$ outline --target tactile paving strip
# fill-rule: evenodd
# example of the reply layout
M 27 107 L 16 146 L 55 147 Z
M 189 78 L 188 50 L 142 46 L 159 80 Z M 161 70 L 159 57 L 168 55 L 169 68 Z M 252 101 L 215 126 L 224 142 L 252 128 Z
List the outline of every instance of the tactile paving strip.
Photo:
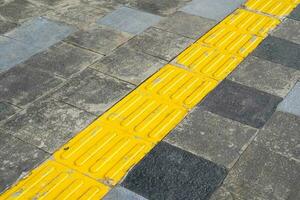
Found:
M 50 200 L 54 199 L 65 200 L 73 199 L 80 200 L 95 200 L 100 199 L 108 192 L 109 188 L 103 184 L 100 183 L 72 169 L 70 169 L 52 160 L 48 160 L 40 166 L 32 171 L 30 175 L 22 180 L 16 185 L 6 192 L 0 197 L 1 200 L 18 199 L 22 200 L 27 199 L 38 199 L 40 200 L 45 199 Z
M 245 5 L 248 9 L 259 11 L 268 14 L 273 15 L 278 17 L 282 17 L 288 15 L 297 5 L 300 1 L 298 0 L 248 0 Z

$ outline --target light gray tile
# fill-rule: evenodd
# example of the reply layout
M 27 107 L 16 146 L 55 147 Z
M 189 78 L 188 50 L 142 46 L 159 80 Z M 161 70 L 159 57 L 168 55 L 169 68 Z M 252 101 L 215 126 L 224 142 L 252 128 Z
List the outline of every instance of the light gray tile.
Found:
M 203 110 L 198 107 L 196 107 L 165 139 L 168 142 L 207 159 L 219 164 L 226 166 L 227 168 L 231 168 L 236 161 L 255 135 L 257 131 L 257 129 L 248 126 Z
M 280 38 L 285 39 L 298 44 L 300 45 L 300 21 L 296 21 L 296 20 L 286 18 L 273 32 L 271 32 L 272 35 Z
M 102 199 L 105 200 L 146 200 L 145 198 L 131 191 L 126 189 L 126 188 L 119 186 L 115 187 Z
M 226 2 L 223 0 L 194 0 L 179 10 L 195 15 L 201 16 L 206 18 L 213 19 L 219 21 L 235 10 L 237 8 L 243 3 L 246 1 L 244 0 L 226 0 Z
M 285 67 L 279 64 L 274 63 L 266 60 L 251 56 L 247 57 L 232 73 L 232 74 L 227 78 L 231 80 L 247 86 L 252 87 L 265 92 L 281 97 L 285 97 L 290 90 L 295 84 L 300 77 L 300 71 L 292 68 Z
M 296 84 L 283 101 L 279 104 L 277 110 L 290 113 L 296 115 L 300 116 L 300 100 L 299 102 L 300 96 L 300 82 L 297 82 Z
M 148 13 L 133 9 L 125 7 L 120 7 L 120 8 L 116 10 L 102 18 L 97 21 L 98 25 L 99 24 L 110 26 L 119 30 L 134 34 L 138 34 L 144 31 L 144 30 L 158 22 L 161 18 L 159 16 Z

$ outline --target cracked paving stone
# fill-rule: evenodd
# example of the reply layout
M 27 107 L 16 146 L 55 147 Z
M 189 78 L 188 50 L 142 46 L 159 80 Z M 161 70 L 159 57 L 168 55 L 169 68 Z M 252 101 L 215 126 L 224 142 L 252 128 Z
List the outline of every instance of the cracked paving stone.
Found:
M 272 35 L 276 37 L 288 40 L 297 44 L 300 45 L 300 21 L 298 21 L 290 19 L 285 19 L 276 29 L 271 32 L 271 36 Z
M 124 80 L 137 85 L 146 79 L 166 64 L 166 62 L 158 58 L 145 54 L 141 52 L 135 51 L 125 46 L 122 46 L 109 55 L 104 57 L 91 66 L 93 68 L 107 74 L 115 76 L 122 80 Z
M 17 27 L 17 24 L 15 23 L 3 20 L 0 18 L 0 34 L 3 34 Z
M 261 128 L 268 120 L 271 116 L 275 110 L 278 104 L 282 99 L 282 98 L 239 84 L 228 80 L 225 80 L 213 91 L 206 97 L 204 101 L 200 104 L 204 109 L 222 116 L 231 119 L 251 126 L 257 128 Z
M 225 4 L 223 0 L 194 0 L 192 1 L 182 8 L 179 10 L 191 14 L 196 15 L 215 20 L 219 21 L 221 20 L 236 9 L 242 4 L 246 1 L 244 0 L 227 0 Z
M 12 136 L 12 135 L 8 134 L 1 130 L 0 131 L 0 193 L 2 192 L 10 186 L 16 181 L 27 173 L 32 169 L 38 165 L 48 157 L 51 156 L 43 151 Z
M 118 30 L 133 34 L 138 34 L 142 32 L 151 26 L 157 23 L 161 18 L 161 17 L 148 13 L 126 7 L 120 7 L 120 8 L 116 10 L 102 18 L 100 18 L 97 22 L 98 24 L 112 27 Z
M 288 18 L 300 21 L 300 5 L 298 5 L 292 12 L 288 17 Z
M 29 103 L 46 93 L 60 84 L 63 80 L 56 78 L 48 73 L 37 70 L 25 65 L 20 64 L 4 73 L 0 74 L 0 101 L 6 101 L 19 106 L 24 106 Z
M 276 96 L 285 97 L 295 84 L 300 77 L 300 71 L 292 68 L 288 68 L 278 64 L 262 59 L 253 56 L 249 56 L 240 64 L 236 70 L 232 72 L 232 74 L 227 78 L 231 80 L 247 86 L 252 87 L 257 89 L 271 94 Z
M 85 48 L 105 55 L 108 54 L 113 50 L 130 39 L 132 36 L 129 34 L 124 32 L 120 32 L 111 28 L 102 26 L 98 26 L 88 30 L 80 30 L 64 40 L 68 42 Z
M 217 24 L 216 23 L 215 21 L 204 18 L 197 16 L 188 14 L 183 12 L 177 12 L 163 20 L 154 27 L 156 27 L 160 29 L 168 31 L 185 36 L 190 38 L 197 39 L 208 31 Z
M 50 99 L 46 99 L 34 103 L 34 104 L 19 113 L 3 124 L 2 128 L 14 136 L 19 138 L 24 141 L 32 144 L 50 153 L 52 153 L 58 148 L 65 143 L 94 120 L 95 116 L 77 108 L 62 102 L 56 100 Z
M 300 45 L 297 44 L 283 39 L 271 36 L 268 36 L 256 49 L 253 53 L 254 56 L 271 61 L 272 62 L 278 63 L 283 65 L 289 67 L 299 70 L 300 70 Z
M 150 55 L 169 61 L 171 60 L 187 47 L 194 41 L 190 39 L 173 33 L 168 32 L 155 28 L 152 27 L 145 31 L 141 34 L 132 39 L 126 44 L 137 51 L 141 51 Z
M 126 188 L 120 186 L 116 186 L 102 199 L 105 200 L 146 200 L 145 198 L 131 191 L 126 189 Z
M 3 120 L 5 120 L 9 118 L 9 117 L 13 115 L 18 111 L 21 110 L 15 106 L 12 105 L 5 102 L 0 102 L 0 123 Z
M 279 104 L 277 109 L 281 111 L 290 113 L 296 115 L 300 117 L 300 100 L 299 102 L 300 96 L 300 82 L 297 82 L 293 88 L 282 102 Z
M 165 141 L 182 148 L 197 155 L 205 158 L 213 162 L 226 166 L 226 167 L 230 169 L 250 142 L 251 138 L 255 136 L 257 129 L 248 126 L 214 114 L 204 110 L 199 107 L 197 107 L 166 137 Z
M 220 186 L 227 173 L 225 168 L 209 161 L 173 146 L 164 142 L 161 142 L 138 164 L 131 170 L 121 185 L 149 199 L 155 199 L 157 200 L 162 199 L 166 200 L 187 199 L 208 199 L 215 189 Z
M 97 71 L 93 69 L 88 68 L 82 72 L 79 76 L 73 78 L 65 85 L 61 88 L 54 94 L 54 98 L 58 99 L 90 112 L 99 115 L 108 109 L 122 98 L 134 88 L 134 86 L 126 82 L 122 82 L 118 80 L 102 74 Z
M 224 182 L 223 187 L 228 192 L 241 199 L 247 199 L 251 200 L 266 199 L 278 200 L 289 199 L 299 199 L 300 195 L 299 189 L 300 187 L 300 164 L 286 158 L 270 151 L 254 143 L 252 143 L 243 154 L 237 163 L 229 173 Z
M 260 130 L 258 136 L 255 140 L 263 146 L 274 152 L 295 160 L 300 163 L 300 133 L 299 135 L 300 127 L 300 117 L 288 113 L 280 112 L 275 112 L 274 114 L 262 130 Z
M 47 7 L 37 6 L 26 0 L 11 0 L 9 1 L 8 1 L 2 5 L 0 5 L 0 16 L 1 16 L 13 22 L 17 23 L 21 23 L 35 16 L 37 16 L 47 11 L 49 9 L 45 8 Z
M 22 64 L 32 67 L 32 68 L 41 70 L 57 75 L 67 78 L 73 74 L 81 71 L 102 57 L 101 55 L 70 45 L 66 43 L 61 42 L 46 50 L 31 57 L 26 61 Z

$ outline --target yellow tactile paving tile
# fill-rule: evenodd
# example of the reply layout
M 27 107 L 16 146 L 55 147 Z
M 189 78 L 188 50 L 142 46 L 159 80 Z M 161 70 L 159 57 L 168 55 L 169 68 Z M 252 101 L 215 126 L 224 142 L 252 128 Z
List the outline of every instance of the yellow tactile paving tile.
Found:
M 255 35 L 263 37 L 266 37 L 269 31 L 275 28 L 280 22 L 280 20 L 273 17 L 268 16 L 261 14 L 256 13 L 242 9 L 238 9 L 222 21 L 221 24 L 231 26 L 237 29 L 238 30 L 244 30 L 249 33 Z
M 273 15 L 278 17 L 282 17 L 288 15 L 297 5 L 300 1 L 298 0 L 248 0 L 245 4 L 245 6 L 249 9 L 262 12 L 268 14 Z
M 220 81 L 227 77 L 238 65 L 242 61 L 242 57 L 237 56 L 219 51 L 217 49 L 206 46 L 208 45 L 198 44 L 193 44 L 179 55 L 175 60 L 175 62 L 186 67 L 190 70 L 197 73 L 204 74 L 216 80 Z
M 207 33 L 196 42 L 198 44 L 202 43 L 211 47 L 215 47 L 221 51 L 225 51 L 227 53 L 233 54 L 238 56 L 245 57 L 256 48 L 263 39 L 264 38 L 246 32 L 246 31 L 234 28 L 233 27 L 224 25 L 221 23 L 215 27 L 210 31 Z
M 108 191 L 109 187 L 81 174 L 72 169 L 68 168 L 63 165 L 51 160 L 48 160 L 40 166 L 32 171 L 30 175 L 19 182 L 13 187 L 4 193 L 0 198 L 1 200 L 12 199 L 17 199 L 24 200 L 29 199 L 50 200 L 67 200 L 71 199 L 82 200 L 97 200 L 102 198 Z
M 175 103 L 188 109 L 192 108 L 198 103 L 212 90 L 218 85 L 218 81 L 204 76 L 204 75 L 194 73 L 168 64 L 142 84 L 138 89 L 147 91 L 153 94 L 153 95 L 157 95 L 167 99 Z
M 101 116 L 98 120 L 102 121 L 108 124 L 113 127 L 134 135 L 156 143 L 166 136 L 185 116 L 187 112 L 186 109 L 159 96 L 143 91 L 139 90 L 135 90 L 115 105 L 108 111 Z

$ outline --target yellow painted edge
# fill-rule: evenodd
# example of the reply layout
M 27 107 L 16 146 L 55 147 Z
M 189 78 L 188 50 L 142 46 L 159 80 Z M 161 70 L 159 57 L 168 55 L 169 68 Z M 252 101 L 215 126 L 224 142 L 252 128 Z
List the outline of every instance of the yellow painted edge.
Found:
M 6 191 L 0 196 L 0 200 L 8 199 L 6 198 L 10 195 L 10 199 L 17 199 L 15 198 L 11 198 L 10 194 L 11 194 L 14 192 L 19 190 L 24 184 L 24 182 L 29 182 L 38 177 L 34 177 L 33 175 L 43 167 L 48 166 L 48 165 L 51 166 L 51 163 L 50 165 L 48 160 L 41 165 L 35 169 L 30 172 L 28 176 L 22 179 L 11 187 L 11 188 Z M 80 174 L 82 174 L 77 176 L 81 177 L 79 176 L 84 176 L 84 179 L 88 180 L 91 182 L 95 182 L 96 180 L 90 177 L 86 176 L 75 170 L 75 173 Z M 112 189 L 107 186 L 103 186 L 104 190 L 105 190 L 103 194 L 101 195 L 104 196 L 110 189 Z M 69 169 L 69 170 L 74 171 L 74 169 L 70 168 Z M 127 172 L 128 171 L 126 171 L 123 176 L 125 176 Z M 64 166 L 64 168 L 69 168 L 65 166 Z M 195 106 L 195 103 L 192 105 Z M 54 162 L 55 164 L 55 161 L 51 161 Z M 297 1 L 296 1 L 297 3 L 299 2 Z M 222 22 L 223 21 L 219 22 L 222 23 Z M 201 39 L 200 37 L 199 41 Z M 137 87 L 136 91 L 138 89 Z M 59 151 L 62 149 L 58 150 Z M 207 78 L 209 78 L 208 76 Z M 77 137 L 76 135 L 75 137 Z M 129 168 L 128 170 L 130 170 Z M 154 75 L 155 77 L 155 74 Z

